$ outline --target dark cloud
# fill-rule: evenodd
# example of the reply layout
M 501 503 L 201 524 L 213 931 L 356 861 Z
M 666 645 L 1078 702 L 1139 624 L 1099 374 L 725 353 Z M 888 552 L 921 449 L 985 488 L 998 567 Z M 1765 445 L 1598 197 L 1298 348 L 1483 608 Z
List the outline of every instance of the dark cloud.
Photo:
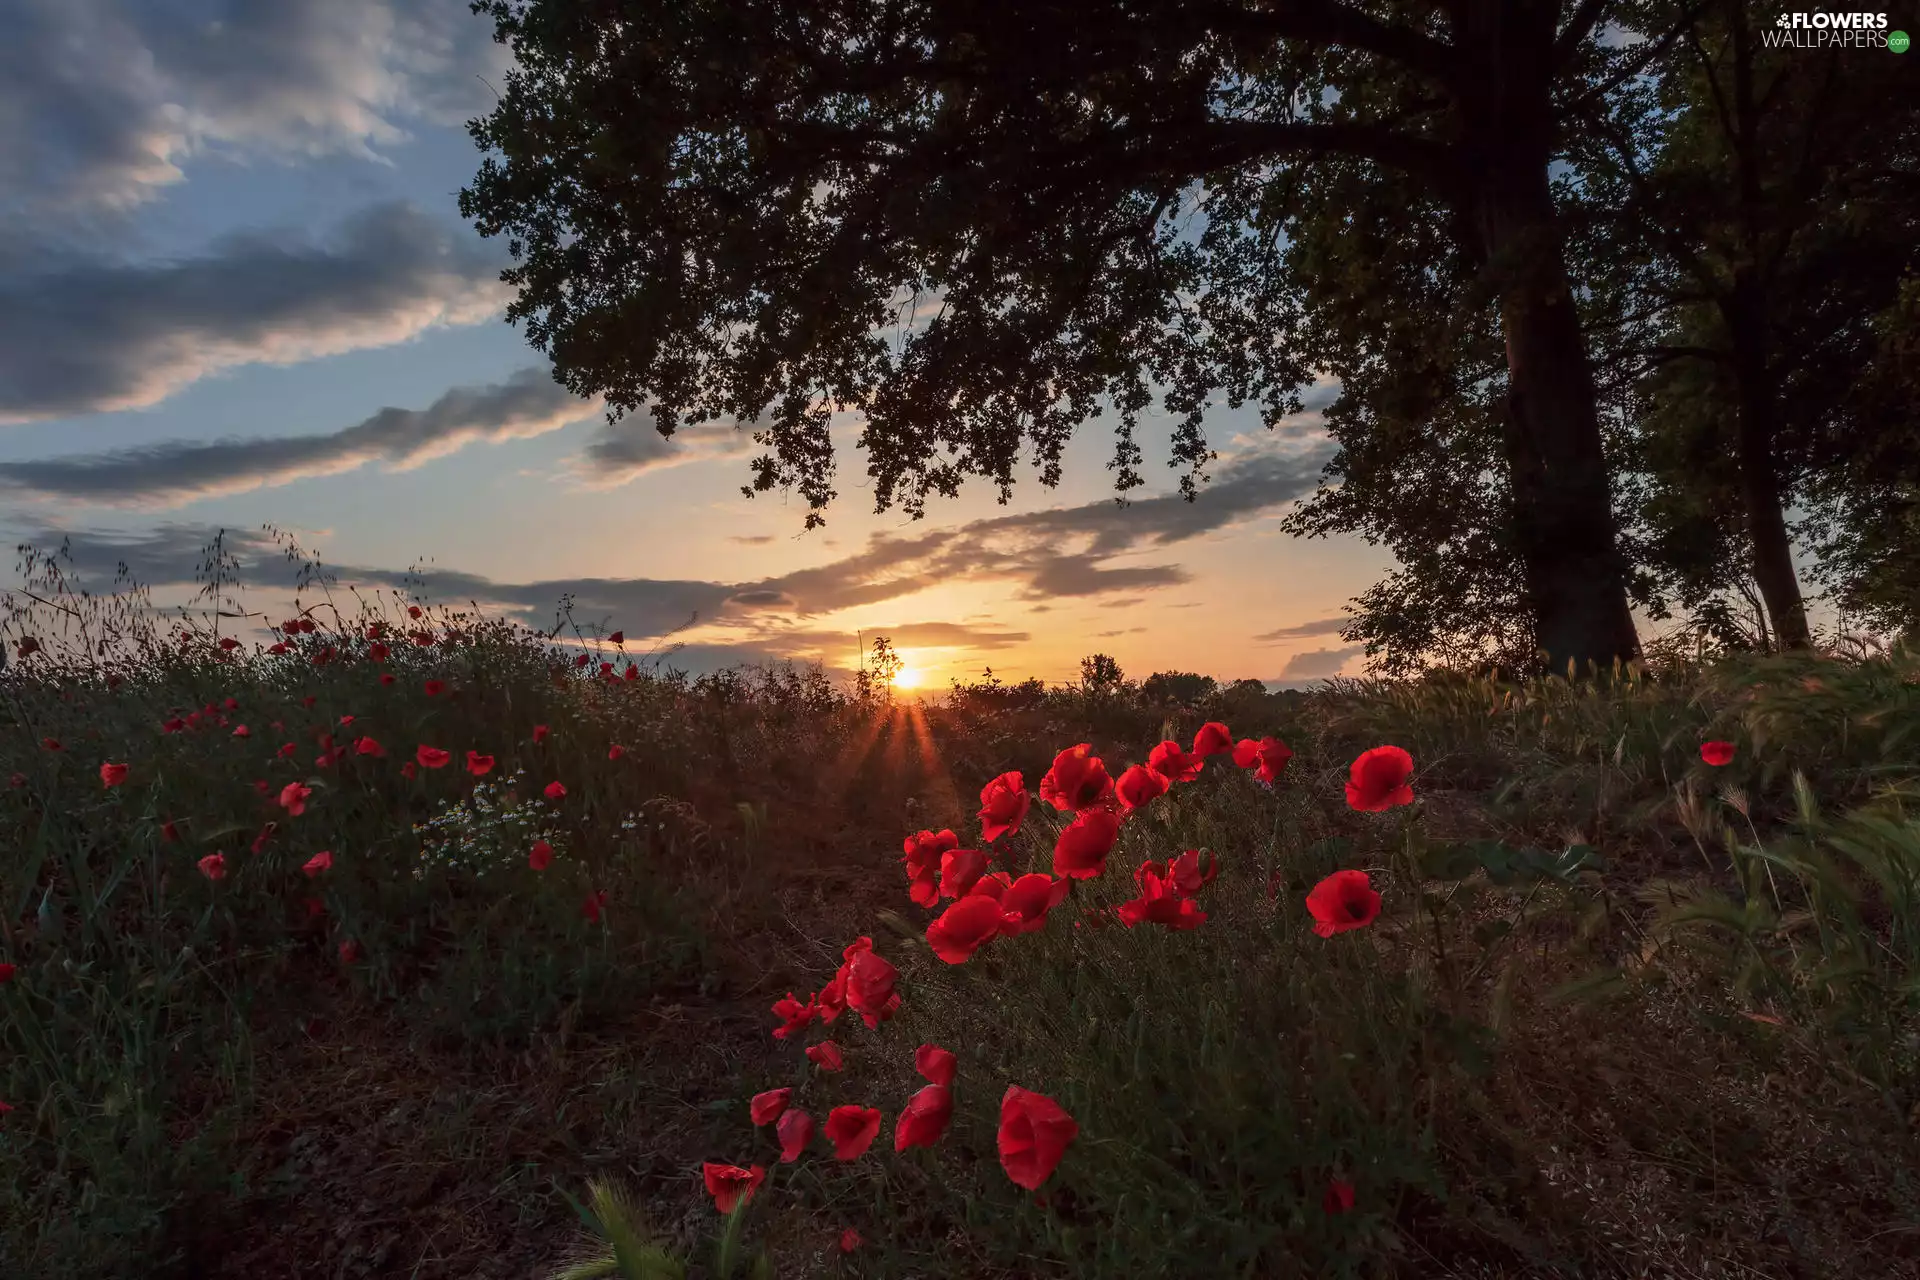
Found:
M 1353 620 L 1345 616 L 1316 620 L 1259 634 L 1252 638 L 1259 642 L 1274 642 L 1336 634 Z
M 1365 652 L 1364 645 L 1337 649 L 1321 649 L 1294 654 L 1282 669 L 1281 677 L 1299 680 L 1330 677 L 1339 674 L 1350 659 Z
M 0 464 L 0 486 L 33 497 L 129 506 L 166 507 L 216 495 L 351 470 L 375 461 L 403 470 L 477 442 L 525 438 L 548 432 L 596 412 L 597 404 L 582 401 L 554 382 L 547 370 L 537 367 L 523 370 L 501 385 L 453 388 L 424 409 L 385 408 L 355 426 L 330 434 L 229 440 L 206 443 L 170 442 L 75 458 Z
M 510 55 L 492 41 L 492 22 L 472 14 L 465 0 L 18 0 L 6 9 L 6 39 L 0 42 L 0 112 L 9 140 L 0 150 L 0 223 L 25 226 L 132 208 L 181 178 L 181 165 L 198 154 L 295 160 L 330 154 L 378 157 L 382 148 L 405 140 L 410 121 L 454 126 L 491 105 L 486 80 L 498 85 Z
M 733 535 L 726 540 L 735 544 L 752 546 L 767 545 L 774 541 L 773 535 Z
M 374 207 L 347 221 L 331 244 L 314 244 L 293 233 L 236 235 L 219 242 L 205 256 L 174 262 L 129 265 L 65 258 L 0 280 L 0 423 L 145 406 L 216 370 L 254 362 L 285 363 L 398 342 L 434 325 L 475 323 L 493 314 L 505 300 L 497 255 L 471 232 L 402 203 Z
M 738 592 L 729 598 L 730 603 L 751 608 L 773 608 L 792 609 L 796 603 L 793 597 L 782 591 L 766 589 L 757 589 Z

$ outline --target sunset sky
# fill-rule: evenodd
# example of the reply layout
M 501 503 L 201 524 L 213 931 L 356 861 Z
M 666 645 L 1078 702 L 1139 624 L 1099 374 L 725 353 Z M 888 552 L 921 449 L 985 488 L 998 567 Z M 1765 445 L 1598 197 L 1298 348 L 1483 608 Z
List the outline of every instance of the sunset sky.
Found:
M 292 530 L 348 582 L 393 584 L 412 563 L 427 564 L 427 595 L 547 625 L 562 593 L 575 593 L 578 616 L 648 638 L 700 616 L 676 662 L 690 671 L 775 656 L 853 665 L 856 632 L 884 633 L 932 686 L 982 671 L 1068 680 L 1086 653 L 1109 652 L 1133 677 L 1168 668 L 1279 681 L 1361 670 L 1337 635 L 1342 605 L 1392 566 L 1388 553 L 1353 541 L 1297 541 L 1276 529 L 1293 499 L 1312 491 L 1327 450 L 1313 414 L 1270 434 L 1250 411 L 1215 413 L 1207 430 L 1222 458 L 1198 504 L 1158 495 L 1111 503 L 1107 421 L 1082 428 L 1057 491 L 1026 479 L 1006 508 L 981 484 L 916 521 L 875 513 L 853 422 L 842 423 L 838 499 L 823 530 L 803 535 L 801 500 L 740 495 L 752 442 L 729 427 L 705 427 L 664 444 L 645 421 L 609 429 L 598 410 L 551 382 L 544 359 L 502 320 L 504 249 L 460 222 L 454 198 L 481 158 L 461 122 L 488 109 L 507 56 L 462 0 L 16 0 L 0 73 L 0 520 L 11 540 L 51 545 L 66 535 L 96 589 L 126 560 L 164 603 L 185 598 L 201 544 L 225 526 L 248 560 L 249 604 L 278 616 L 292 583 L 262 524 Z M 1145 433 L 1150 495 L 1175 493 L 1163 419 Z

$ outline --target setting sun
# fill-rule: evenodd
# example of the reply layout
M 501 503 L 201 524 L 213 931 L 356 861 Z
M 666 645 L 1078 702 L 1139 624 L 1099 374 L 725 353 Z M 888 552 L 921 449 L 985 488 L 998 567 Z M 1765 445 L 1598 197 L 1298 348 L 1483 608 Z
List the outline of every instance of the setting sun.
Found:
M 892 684 L 897 688 L 908 689 L 916 687 L 921 683 L 923 673 L 912 667 L 904 667 L 893 676 Z

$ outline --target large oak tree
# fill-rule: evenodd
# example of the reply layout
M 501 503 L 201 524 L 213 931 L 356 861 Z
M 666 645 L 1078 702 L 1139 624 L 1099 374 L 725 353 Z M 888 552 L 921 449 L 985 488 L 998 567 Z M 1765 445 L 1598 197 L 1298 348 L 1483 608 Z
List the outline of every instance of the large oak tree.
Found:
M 1067 437 L 1107 401 L 1117 409 L 1116 488 L 1140 485 L 1134 430 L 1156 382 L 1177 420 L 1173 452 L 1190 496 L 1209 458 L 1201 422 L 1212 397 L 1259 402 L 1270 422 L 1294 410 L 1310 369 L 1287 277 L 1248 269 L 1259 254 L 1214 255 L 1185 228 L 1196 196 L 1250 182 L 1288 159 L 1331 157 L 1395 172 L 1449 212 L 1447 231 L 1491 282 L 1507 370 L 1498 457 L 1511 497 L 1510 537 L 1535 633 L 1552 669 L 1636 654 L 1594 386 L 1549 182 L 1568 85 L 1588 84 L 1604 0 L 1379 0 L 1359 5 L 1322 0 L 1089 0 L 1077 3 L 967 3 L 950 0 L 482 0 L 519 60 L 497 109 L 473 129 L 487 156 L 460 205 L 483 233 L 510 236 L 516 319 L 574 392 L 605 395 L 613 415 L 647 409 L 660 429 L 730 418 L 757 427 L 756 490 L 792 485 L 808 499 L 810 527 L 833 496 L 830 412 L 858 409 L 878 504 L 921 514 L 929 494 L 952 495 L 968 474 L 993 479 L 1005 499 L 1023 445 L 1054 484 Z M 902 305 L 925 304 L 903 327 Z

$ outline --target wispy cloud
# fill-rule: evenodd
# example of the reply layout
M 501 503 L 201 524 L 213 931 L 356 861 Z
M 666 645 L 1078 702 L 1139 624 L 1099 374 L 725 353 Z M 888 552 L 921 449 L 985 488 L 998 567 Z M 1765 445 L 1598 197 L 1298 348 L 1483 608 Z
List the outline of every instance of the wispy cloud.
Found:
M 1351 622 L 1351 618 L 1342 616 L 1315 620 L 1305 623 L 1261 633 L 1253 637 L 1255 641 L 1268 643 L 1316 637 L 1338 633 Z
M 317 245 L 292 232 L 228 236 L 203 257 L 155 264 L 56 259 L 22 274 L 0 278 L 0 423 L 148 406 L 192 382 L 224 368 L 259 362 L 281 364 L 394 343 L 436 325 L 476 323 L 495 313 L 507 297 L 497 254 L 469 231 L 403 203 L 372 208 L 345 222 L 332 243 Z
M 534 366 L 497 385 L 453 388 L 423 409 L 385 408 L 352 427 L 334 433 L 200 443 L 176 441 L 81 457 L 0 464 L 0 487 L 27 497 L 148 508 L 174 507 L 202 498 L 347 471 L 378 461 L 395 470 L 414 467 L 474 443 L 526 438 L 549 432 L 597 412 L 597 402 L 581 400 L 556 383 L 545 369 Z
M 612 424 L 603 422 L 592 440 L 572 464 L 573 475 L 585 488 L 602 489 L 617 487 L 653 471 L 695 462 L 745 457 L 755 449 L 750 433 L 731 424 L 704 424 L 679 428 L 671 438 L 661 436 L 649 413 L 631 414 Z
M 806 619 L 910 597 L 930 587 L 967 582 L 997 584 L 1010 599 L 1117 591 L 1138 596 L 1142 587 L 1182 583 L 1189 572 L 1177 563 L 1113 567 L 1107 560 L 1163 550 L 1261 514 L 1312 491 L 1319 464 L 1318 450 L 1242 454 L 1225 461 L 1218 480 L 1192 505 L 1176 497 L 1139 500 L 1118 520 L 1110 502 L 984 519 L 912 537 L 877 535 L 861 550 L 824 564 L 756 581 L 730 582 L 687 580 L 577 578 L 503 584 L 471 573 L 435 569 L 425 574 L 428 594 L 436 600 L 473 603 L 532 624 L 550 624 L 557 601 L 570 596 L 580 619 L 606 618 L 635 637 L 662 635 L 686 623 L 691 616 L 741 636 L 741 642 L 783 650 L 819 643 L 829 634 L 795 625 Z M 149 584 L 181 582 L 212 529 L 165 524 L 139 535 L 96 534 L 75 538 L 76 553 L 106 575 L 122 560 Z M 900 626 L 894 643 L 914 647 L 965 646 L 1005 647 L 1024 642 L 1025 632 L 951 623 L 919 623 Z M 411 580 L 409 574 L 387 567 L 340 567 L 340 580 L 397 587 Z M 238 545 L 248 572 L 284 575 L 258 538 Z M 57 541 L 61 531 L 43 528 L 28 541 Z

